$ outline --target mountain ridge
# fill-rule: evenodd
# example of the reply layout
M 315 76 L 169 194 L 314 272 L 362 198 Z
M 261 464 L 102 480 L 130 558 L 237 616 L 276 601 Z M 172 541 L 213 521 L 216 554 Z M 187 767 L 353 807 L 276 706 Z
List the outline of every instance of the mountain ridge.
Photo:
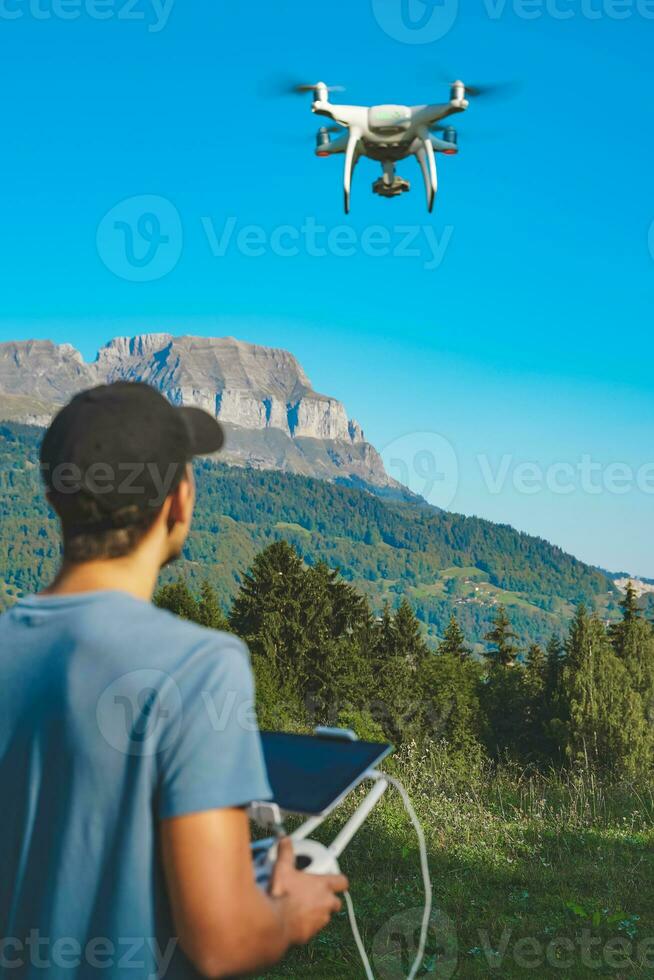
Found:
M 366 441 L 361 425 L 349 416 L 340 400 L 316 391 L 295 356 L 284 349 L 251 344 L 232 337 L 177 336 L 165 332 L 113 338 L 100 348 L 94 360 L 88 363 L 71 344 L 56 344 L 48 340 L 11 341 L 0 344 L 0 416 L 1 420 L 45 426 L 59 407 L 84 388 L 120 380 L 145 382 L 157 388 L 174 404 L 200 406 L 222 422 L 228 435 L 221 458 L 230 463 L 264 469 L 279 469 L 328 480 L 348 481 L 375 490 L 410 495 L 388 475 L 375 448 Z
M 406 596 L 432 638 L 441 637 L 453 611 L 479 651 L 499 604 L 505 604 L 520 636 L 545 642 L 552 633 L 563 634 L 578 602 L 584 601 L 606 621 L 619 618 L 619 594 L 610 577 L 547 541 L 486 520 L 441 511 L 421 501 L 387 500 L 354 487 L 289 473 L 228 466 L 210 459 L 196 461 L 197 506 L 193 529 L 181 563 L 163 573 L 166 581 L 181 572 L 198 588 L 205 576 L 214 584 L 227 607 L 255 554 L 273 540 L 290 540 L 308 564 L 323 559 L 369 596 L 377 613 L 386 601 L 394 607 Z M 0 609 L 27 591 L 34 591 L 53 577 L 59 558 L 58 531 L 42 493 L 37 462 L 40 433 L 35 427 L 0 423 L 0 601 Z M 649 612 L 654 611 L 654 596 L 646 600 Z

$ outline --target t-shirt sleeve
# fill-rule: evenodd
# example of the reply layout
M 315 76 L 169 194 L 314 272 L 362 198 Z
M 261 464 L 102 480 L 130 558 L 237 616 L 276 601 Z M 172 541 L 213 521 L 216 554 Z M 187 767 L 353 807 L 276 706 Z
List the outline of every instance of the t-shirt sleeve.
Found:
M 216 640 L 211 639 L 191 654 L 176 679 L 168 713 L 166 733 L 159 760 L 159 782 L 156 807 L 157 815 L 162 819 L 210 809 L 243 806 L 257 800 L 268 800 L 271 796 L 255 713 L 254 681 L 247 648 L 237 638 L 216 633 Z

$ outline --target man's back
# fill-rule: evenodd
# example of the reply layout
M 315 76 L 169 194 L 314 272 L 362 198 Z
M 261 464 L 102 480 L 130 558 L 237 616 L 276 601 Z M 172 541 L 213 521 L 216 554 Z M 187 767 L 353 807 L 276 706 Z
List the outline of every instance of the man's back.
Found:
M 252 681 L 246 650 L 236 638 L 189 624 L 119 591 L 26 598 L 0 618 L 0 782 L 6 795 L 0 813 L 0 931 L 5 940 L 0 963 L 0 975 L 50 977 L 194 975 L 183 954 L 175 949 L 173 926 L 161 868 L 157 836 L 158 820 L 210 809 L 242 805 L 270 795 L 252 709 Z

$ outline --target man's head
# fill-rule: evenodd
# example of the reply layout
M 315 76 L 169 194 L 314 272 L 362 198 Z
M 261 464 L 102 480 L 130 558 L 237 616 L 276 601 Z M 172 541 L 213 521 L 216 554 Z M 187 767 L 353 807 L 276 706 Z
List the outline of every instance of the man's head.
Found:
M 190 462 L 194 456 L 217 452 L 224 442 L 223 431 L 216 419 L 200 409 L 174 407 L 160 393 L 146 384 L 120 382 L 81 392 L 58 413 L 44 437 L 41 450 L 41 465 L 48 499 L 62 522 L 65 560 L 73 563 L 121 558 L 135 551 L 145 538 L 157 531 L 162 564 L 178 556 L 188 533 L 193 512 L 194 490 Z

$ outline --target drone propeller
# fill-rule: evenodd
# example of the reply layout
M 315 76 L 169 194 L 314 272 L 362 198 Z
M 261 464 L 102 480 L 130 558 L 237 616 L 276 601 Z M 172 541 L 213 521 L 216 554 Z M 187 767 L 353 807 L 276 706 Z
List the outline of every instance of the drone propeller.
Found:
M 518 86 L 513 82 L 500 82 L 481 85 L 464 85 L 466 95 L 473 98 L 484 97 L 506 97 L 512 94 Z
M 313 92 L 319 83 L 295 83 L 290 86 L 288 90 L 288 94 L 304 94 L 309 92 Z M 345 91 L 344 86 L 337 85 L 335 86 L 325 86 L 328 92 L 341 92 Z
M 455 77 L 446 72 L 438 71 L 437 76 L 440 81 L 451 86 L 458 84 L 463 84 L 466 97 L 475 98 L 485 97 L 490 98 L 496 98 L 507 97 L 513 94 L 519 88 L 519 84 L 513 81 L 496 82 L 481 84 L 465 84 L 457 80 L 453 80 Z

